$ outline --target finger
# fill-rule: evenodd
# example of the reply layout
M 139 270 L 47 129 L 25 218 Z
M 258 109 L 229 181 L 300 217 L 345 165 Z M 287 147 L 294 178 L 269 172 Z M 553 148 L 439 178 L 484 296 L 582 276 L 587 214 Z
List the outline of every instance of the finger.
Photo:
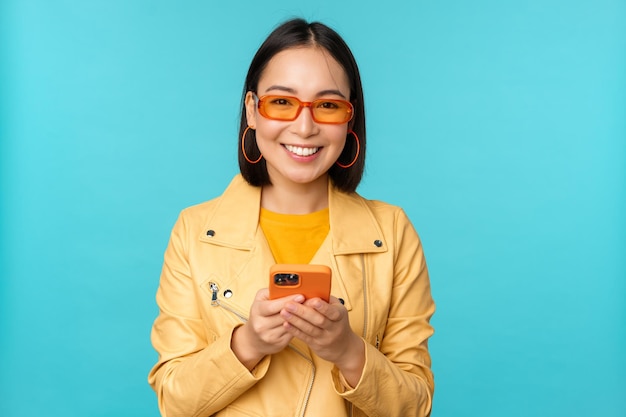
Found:
M 291 302 L 297 304 L 299 304 L 305 301 L 304 295 L 299 294 L 295 294 L 273 300 L 266 299 L 261 301 L 258 306 L 261 314 L 265 316 L 271 316 L 277 314 L 284 308 L 287 303 Z
M 289 329 L 285 328 L 282 322 L 280 327 L 269 332 L 258 335 L 258 339 L 262 344 L 256 348 L 266 354 L 275 353 L 281 350 L 290 343 L 294 336 L 289 331 Z
M 279 315 L 277 314 L 270 317 L 260 317 L 254 316 L 250 318 L 246 325 L 255 336 L 257 339 L 265 341 L 282 337 L 285 333 L 285 330 L 283 326 L 285 320 Z
M 317 329 L 322 329 L 327 326 L 328 320 L 325 316 L 314 309 L 305 305 L 294 303 L 287 303 L 280 314 L 284 320 L 301 328 L 305 331 L 311 333 Z M 308 326 L 315 327 L 316 329 L 306 327 Z
M 310 307 L 326 317 L 327 318 L 332 321 L 337 321 L 341 320 L 343 316 L 343 312 L 345 309 L 341 303 L 335 297 L 336 303 L 333 303 L 331 298 L 331 304 L 325 302 L 325 301 L 318 298 L 314 298 L 309 300 L 304 304 L 309 307 Z
M 314 345 L 319 341 L 320 337 L 316 335 L 314 337 L 309 333 L 303 331 L 299 328 L 288 322 L 284 322 L 283 326 L 288 333 L 292 338 L 297 338 L 301 340 L 306 344 L 310 346 Z
M 308 344 L 313 341 L 321 338 L 324 332 L 322 328 L 316 326 L 300 317 L 287 313 L 283 325 L 284 329 L 293 336 L 301 339 Z
M 282 322 L 278 326 L 267 331 L 259 336 L 267 343 L 281 343 L 286 338 L 290 339 L 293 337 L 289 331 L 284 326 L 284 322 L 280 321 Z
M 278 314 L 273 315 L 265 317 L 256 314 L 250 317 L 249 322 L 253 329 L 255 333 L 260 334 L 268 332 L 281 327 L 284 321 L 284 319 Z
M 269 289 L 267 288 L 263 288 L 256 292 L 255 300 L 263 301 L 265 300 L 269 300 Z
M 331 295 L 330 298 L 329 303 L 333 305 L 338 305 L 343 306 L 345 302 L 344 301 L 344 300 Z
M 276 301 L 283 300 L 287 301 L 304 302 L 305 298 L 302 294 L 293 294 L 283 297 L 274 299 L 274 300 L 270 299 L 269 290 L 268 288 L 263 288 L 258 290 L 255 296 L 255 300 L 260 301 Z

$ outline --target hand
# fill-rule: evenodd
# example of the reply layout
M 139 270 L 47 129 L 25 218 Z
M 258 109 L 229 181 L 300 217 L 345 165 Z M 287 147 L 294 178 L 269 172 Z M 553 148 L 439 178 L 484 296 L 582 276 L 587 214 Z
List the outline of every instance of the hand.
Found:
M 349 322 L 347 309 L 335 297 L 331 297 L 330 304 L 316 297 L 303 303 L 288 301 L 279 313 L 285 322 L 283 326 L 291 335 L 304 341 L 316 355 L 336 365 L 348 383 L 354 386 L 358 383 L 365 363 L 365 349 L 363 340 L 352 331 Z
M 284 320 L 280 315 L 286 304 L 290 303 L 296 305 L 305 301 L 304 296 L 300 295 L 294 295 L 274 300 L 269 300 L 269 292 L 267 288 L 258 291 L 250 310 L 249 320 L 243 325 L 234 330 L 231 342 L 231 348 L 240 361 L 251 371 L 264 357 L 281 351 L 289 344 L 294 336 L 283 325 Z

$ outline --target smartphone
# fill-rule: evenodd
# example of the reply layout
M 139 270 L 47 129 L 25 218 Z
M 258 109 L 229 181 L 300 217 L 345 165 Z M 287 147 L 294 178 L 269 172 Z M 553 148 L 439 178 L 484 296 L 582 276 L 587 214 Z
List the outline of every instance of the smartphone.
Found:
M 302 294 L 308 299 L 318 297 L 328 302 L 330 298 L 331 282 L 332 275 L 331 270 L 328 266 L 324 265 L 296 264 L 275 264 L 270 269 L 270 276 L 269 289 L 270 299 L 275 299 L 294 294 Z

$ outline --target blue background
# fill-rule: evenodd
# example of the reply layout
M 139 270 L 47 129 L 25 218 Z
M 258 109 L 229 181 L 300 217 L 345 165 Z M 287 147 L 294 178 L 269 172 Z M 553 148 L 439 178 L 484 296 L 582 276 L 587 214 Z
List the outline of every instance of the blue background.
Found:
M 284 1 L 246 2 L 114 0 L 72 1 L 3 0 L 0 4 L 0 182 L 1 212 L 0 351 L 0 416 L 158 416 L 155 397 L 145 378 L 157 356 L 148 343 L 163 252 L 176 215 L 183 208 L 218 195 L 235 173 L 239 101 L 245 73 L 256 48 L 276 24 L 292 16 L 323 21 L 338 30 L 352 47 L 362 71 L 367 106 L 369 153 L 361 194 L 403 206 L 423 238 L 437 304 L 431 348 L 437 385 L 433 417 L 586 416 L 626 416 L 626 2 L 616 0 L 444 1 Z

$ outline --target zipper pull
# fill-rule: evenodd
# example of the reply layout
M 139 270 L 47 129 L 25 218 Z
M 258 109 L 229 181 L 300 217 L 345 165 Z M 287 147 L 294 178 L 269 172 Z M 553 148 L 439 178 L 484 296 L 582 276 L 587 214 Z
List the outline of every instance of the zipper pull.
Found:
M 218 296 L 219 287 L 213 282 L 210 283 L 210 288 L 212 292 L 212 296 L 211 303 L 212 306 L 217 306 L 219 305 Z

